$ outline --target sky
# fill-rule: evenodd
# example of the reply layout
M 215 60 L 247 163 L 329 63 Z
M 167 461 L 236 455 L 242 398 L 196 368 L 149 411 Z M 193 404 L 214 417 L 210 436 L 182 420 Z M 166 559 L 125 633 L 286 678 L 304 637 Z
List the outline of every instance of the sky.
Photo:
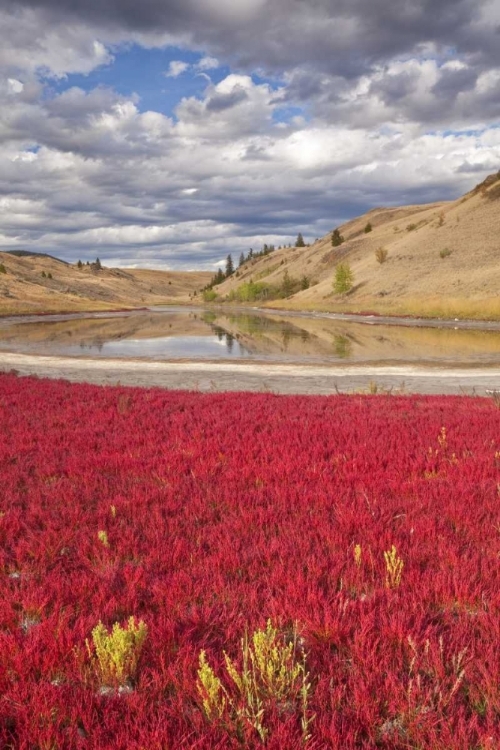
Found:
M 0 250 L 24 249 L 50 253 L 71 262 L 99 259 L 106 265 L 213 270 L 252 248 L 293 243 L 300 231 L 308 243 L 369 208 L 457 198 L 500 167 L 500 0 L 292 0 L 0 0 Z

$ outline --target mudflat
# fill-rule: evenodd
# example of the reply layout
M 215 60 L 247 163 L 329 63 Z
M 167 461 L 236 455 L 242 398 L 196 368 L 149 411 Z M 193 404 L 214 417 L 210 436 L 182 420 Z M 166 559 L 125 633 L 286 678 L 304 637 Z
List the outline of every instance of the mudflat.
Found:
M 500 372 L 498 367 L 425 367 L 413 365 L 381 366 L 352 365 L 314 366 L 290 364 L 260 364 L 245 362 L 232 363 L 208 362 L 167 362 L 39 356 L 5 352 L 0 354 L 0 371 L 15 370 L 20 376 L 29 375 L 104 385 L 124 385 L 200 391 L 266 391 L 285 394 L 330 394 L 338 392 L 380 392 L 388 390 L 397 393 L 454 394 L 483 395 L 500 391 Z

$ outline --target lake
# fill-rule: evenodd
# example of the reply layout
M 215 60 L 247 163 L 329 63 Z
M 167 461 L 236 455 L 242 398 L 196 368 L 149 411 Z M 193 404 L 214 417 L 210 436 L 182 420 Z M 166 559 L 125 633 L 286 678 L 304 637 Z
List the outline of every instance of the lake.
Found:
M 95 382 L 129 382 L 133 384 L 157 384 L 169 387 L 205 387 L 208 382 L 212 389 L 256 389 L 265 377 L 271 389 L 281 392 L 331 392 L 333 377 L 352 388 L 363 387 L 375 381 L 385 387 L 393 387 L 402 381 L 410 382 L 410 389 L 425 392 L 456 392 L 460 389 L 500 390 L 500 323 L 406 320 L 315 313 L 305 314 L 247 309 L 170 307 L 129 312 L 14 317 L 0 319 L 0 363 L 2 368 L 25 366 L 24 371 L 54 376 L 89 379 Z M 293 374 L 302 376 L 301 387 L 286 382 Z M 58 364 L 52 375 L 48 371 L 50 357 Z M 170 381 L 165 373 L 170 368 Z M 306 387 L 307 376 L 312 384 Z

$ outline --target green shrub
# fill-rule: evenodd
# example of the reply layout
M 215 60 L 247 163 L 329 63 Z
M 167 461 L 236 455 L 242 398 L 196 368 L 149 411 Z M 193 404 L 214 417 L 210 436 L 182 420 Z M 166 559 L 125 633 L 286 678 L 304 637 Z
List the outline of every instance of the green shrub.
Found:
M 372 230 L 372 225 L 369 221 L 365 226 L 364 229 L 364 233 L 370 233 Z
M 212 289 L 210 288 L 211 289 L 207 289 L 203 290 L 203 298 L 204 302 L 211 302 L 215 301 L 218 297 L 217 293 Z
M 441 259 L 443 259 L 450 256 L 452 253 L 452 252 L 449 248 L 445 248 L 441 250 L 440 250 L 439 254 Z
M 7 273 L 5 266 L 3 263 L 0 263 L 0 273 L 5 274 Z
M 417 226 L 415 223 L 412 223 L 407 225 L 406 230 L 409 232 L 415 230 Z
M 230 292 L 229 297 L 229 301 L 246 302 L 254 302 L 270 298 L 272 287 L 261 282 L 255 282 L 251 280 L 240 285 L 237 289 Z
M 333 283 L 334 291 L 338 294 L 346 293 L 352 289 L 354 279 L 352 270 L 348 263 L 341 263 L 337 265 L 335 272 L 335 278 Z

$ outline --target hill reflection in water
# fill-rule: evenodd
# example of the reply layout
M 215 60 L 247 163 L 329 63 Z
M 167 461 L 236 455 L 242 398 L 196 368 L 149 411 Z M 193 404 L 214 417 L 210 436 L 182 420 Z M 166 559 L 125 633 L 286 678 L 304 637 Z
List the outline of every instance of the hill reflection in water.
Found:
M 190 359 L 217 361 L 242 359 L 266 362 L 323 363 L 410 363 L 486 365 L 500 363 L 500 331 L 384 325 L 330 319 L 323 317 L 277 314 L 184 308 L 173 308 L 168 310 L 125 313 L 112 313 L 84 316 L 50 316 L 38 318 L 15 318 L 0 320 L 0 350 L 53 355 L 164 360 Z

